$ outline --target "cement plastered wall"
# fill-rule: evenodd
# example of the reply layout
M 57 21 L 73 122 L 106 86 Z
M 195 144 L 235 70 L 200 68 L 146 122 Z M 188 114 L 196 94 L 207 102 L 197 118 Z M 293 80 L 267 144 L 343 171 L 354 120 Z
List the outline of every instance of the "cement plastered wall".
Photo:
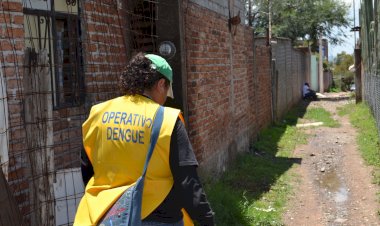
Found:
M 238 14 L 240 10 L 240 15 L 242 25 L 243 24 L 245 20 L 245 11 L 244 2 L 246 1 L 240 0 L 192 0 L 188 1 L 191 2 L 205 8 L 210 10 L 220 15 L 222 15 L 226 17 L 230 16 L 232 17 L 238 15 Z
M 302 98 L 302 84 L 309 79 L 309 73 L 307 65 L 309 60 L 308 55 L 304 52 L 293 48 L 290 40 L 283 38 L 276 38 L 276 43 L 271 45 L 272 50 L 273 80 L 273 92 L 275 96 L 273 100 L 274 108 L 273 110 L 275 119 L 278 120 L 295 104 Z M 259 38 L 255 38 L 255 45 L 266 45 L 267 40 L 264 36 Z

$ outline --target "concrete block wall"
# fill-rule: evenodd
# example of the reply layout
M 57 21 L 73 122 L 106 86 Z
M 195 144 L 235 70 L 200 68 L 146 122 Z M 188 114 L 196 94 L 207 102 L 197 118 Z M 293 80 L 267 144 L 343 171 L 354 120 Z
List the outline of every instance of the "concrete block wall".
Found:
M 292 96 L 291 104 L 292 106 L 296 104 L 302 97 L 302 89 L 303 85 L 307 80 L 306 66 L 305 68 L 307 58 L 306 57 L 304 53 L 299 50 L 295 49 L 293 49 L 292 54 L 292 74 L 293 79 L 291 80 Z
M 228 18 L 229 16 L 233 17 L 239 15 L 240 15 L 241 20 L 241 24 L 244 24 L 245 18 L 245 1 L 243 0 L 236 0 L 232 1 L 228 0 L 189 0 L 189 2 L 196 4 L 211 11 Z
M 304 82 L 308 81 L 309 75 L 307 64 L 308 64 L 308 54 L 300 50 L 294 49 L 289 39 L 281 38 L 276 38 L 277 43 L 272 45 L 273 72 L 273 91 L 274 95 L 273 102 L 274 108 L 273 113 L 275 120 L 280 120 L 288 110 L 302 98 L 302 86 Z M 255 40 L 256 45 L 265 45 L 266 41 L 265 37 L 257 38 Z
M 217 174 L 227 169 L 228 165 L 239 151 L 247 151 L 259 128 L 269 124 L 271 120 L 271 94 L 269 64 L 269 53 L 267 48 L 259 48 L 257 53 L 261 60 L 257 65 L 258 73 L 254 72 L 254 66 L 253 31 L 240 25 L 232 29 L 232 34 L 228 27 L 228 18 L 205 7 L 195 4 L 188 3 L 185 9 L 185 38 L 187 58 L 187 84 L 189 119 L 188 131 L 197 157 L 205 171 Z

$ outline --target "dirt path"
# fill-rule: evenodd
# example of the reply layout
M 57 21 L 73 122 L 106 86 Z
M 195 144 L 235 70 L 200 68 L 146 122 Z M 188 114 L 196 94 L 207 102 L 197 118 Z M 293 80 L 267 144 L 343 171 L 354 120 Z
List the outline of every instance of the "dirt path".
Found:
M 342 106 L 348 102 L 346 100 L 333 101 L 329 99 L 311 103 L 307 108 L 318 107 L 322 107 L 332 113 L 334 119 L 338 120 L 341 125 L 339 128 L 330 128 L 321 126 L 317 127 L 310 127 L 305 129 L 306 133 L 311 134 L 307 145 L 299 146 L 294 152 L 295 157 L 301 157 L 302 161 L 301 165 L 293 169 L 300 175 L 300 179 L 296 187 L 295 196 L 290 199 L 288 207 L 283 217 L 285 225 L 292 226 L 339 226 L 343 225 L 352 226 L 371 226 L 380 225 L 380 219 L 377 212 L 380 208 L 376 194 L 379 190 L 378 186 L 371 183 L 371 168 L 365 165 L 359 153 L 355 139 L 356 135 L 356 131 L 351 125 L 347 116 L 341 117 L 337 115 L 337 107 Z

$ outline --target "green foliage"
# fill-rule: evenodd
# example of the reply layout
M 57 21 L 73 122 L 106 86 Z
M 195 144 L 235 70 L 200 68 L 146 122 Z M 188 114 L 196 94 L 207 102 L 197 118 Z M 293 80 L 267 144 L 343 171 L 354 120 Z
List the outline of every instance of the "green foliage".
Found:
M 248 19 L 250 25 L 254 27 L 257 34 L 265 35 L 265 32 L 268 27 L 268 13 L 270 8 L 272 19 L 272 36 L 283 37 L 290 38 L 293 42 L 300 39 L 304 40 L 305 38 L 315 44 L 321 32 L 324 37 L 326 37 L 334 44 L 340 43 L 346 35 L 344 32 L 340 32 L 339 35 L 333 33 L 335 29 L 342 31 L 342 27 L 349 27 L 348 11 L 349 7 L 343 1 L 329 0 L 322 0 L 318 1 L 308 0 L 290 0 L 286 1 L 276 0 L 246 0 L 248 15 L 252 15 Z
M 324 71 L 331 71 L 332 67 L 333 67 L 332 63 L 325 59 L 324 61 L 323 59 L 323 67 Z
M 354 73 L 348 70 L 349 67 L 354 64 L 354 58 L 352 54 L 347 54 L 347 53 L 343 51 L 343 52 L 339 53 L 335 59 L 334 62 L 335 63 L 334 70 L 334 79 L 337 80 L 337 85 L 339 82 L 341 90 L 345 91 L 349 90 L 350 85 L 353 83 L 354 79 Z
M 338 80 L 335 78 L 333 78 L 332 84 L 329 88 L 328 92 L 333 92 L 333 93 L 337 92 L 341 92 L 342 91 L 341 88 L 340 81 L 336 81 Z
M 331 113 L 322 108 L 310 108 L 308 110 L 304 116 L 305 119 L 314 120 L 312 121 L 319 122 L 323 122 L 323 125 L 329 127 L 338 127 L 340 126 L 339 122 L 331 118 Z
M 333 86 L 329 88 L 328 92 L 336 93 L 341 92 L 341 91 L 340 87 L 337 87 Z

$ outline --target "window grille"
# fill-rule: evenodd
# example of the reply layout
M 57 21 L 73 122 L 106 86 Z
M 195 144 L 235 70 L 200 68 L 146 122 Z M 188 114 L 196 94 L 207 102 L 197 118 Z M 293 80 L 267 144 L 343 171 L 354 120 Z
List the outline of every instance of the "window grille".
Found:
M 34 49 L 37 53 L 43 49 L 47 49 L 49 58 L 50 69 L 50 74 L 52 77 L 52 86 L 53 104 L 55 109 L 78 106 L 84 102 L 84 85 L 83 60 L 81 50 L 80 27 L 80 23 L 78 14 L 78 10 L 73 11 L 67 10 L 66 12 L 55 9 L 53 1 L 46 5 L 45 10 L 42 5 L 34 4 L 39 0 L 35 0 L 24 4 L 24 23 L 26 28 L 25 37 L 27 47 Z

